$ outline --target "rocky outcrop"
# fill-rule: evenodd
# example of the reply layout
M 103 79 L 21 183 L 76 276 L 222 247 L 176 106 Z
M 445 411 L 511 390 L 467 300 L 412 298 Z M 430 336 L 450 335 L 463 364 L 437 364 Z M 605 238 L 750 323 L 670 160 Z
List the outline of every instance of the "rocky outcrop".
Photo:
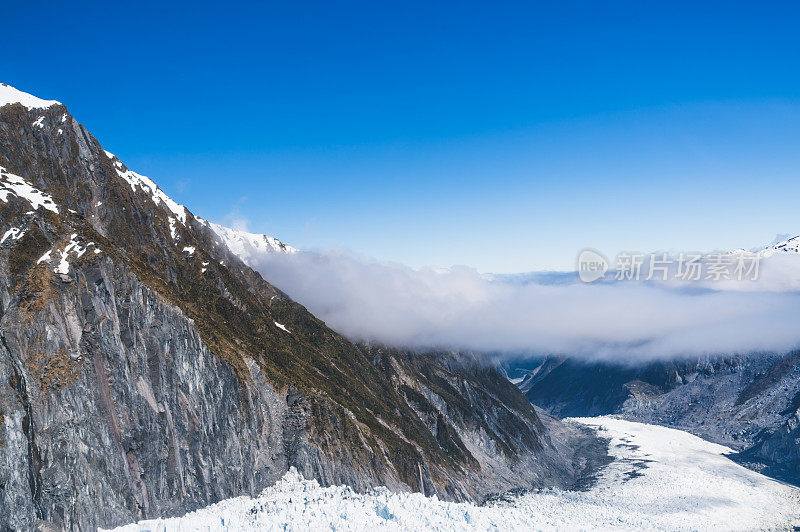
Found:
M 593 462 L 574 452 L 592 438 L 567 427 L 544 423 L 518 390 L 478 360 L 443 353 L 422 355 L 355 345 L 331 330 L 234 256 L 207 223 L 167 197 L 151 180 L 134 173 L 101 146 L 59 103 L 38 109 L 16 104 L 0 107 L 0 507 L 0 524 L 12 529 L 88 529 L 185 512 L 230 496 L 255 494 L 293 467 L 325 484 L 348 484 L 360 491 L 377 484 L 455 499 L 480 500 L 489 494 L 515 488 L 574 485 Z
M 764 428 L 757 436 L 754 444 L 744 450 L 739 457 L 742 462 L 764 473 L 800 486 L 800 409 L 794 406 L 782 413 L 788 414 L 786 419 L 776 426 Z
M 7 308 L 2 321 L 3 346 L 0 373 L 17 386 L 2 389 L 6 444 L 3 449 L 2 482 L 7 524 L 16 529 L 31 529 L 40 520 L 64 528 L 82 528 L 185 510 L 187 501 L 206 502 L 234 493 L 249 491 L 280 476 L 289 464 L 283 449 L 283 433 L 261 428 L 282 425 L 287 414 L 286 401 L 268 385 L 240 388 L 235 372 L 206 348 L 191 321 L 179 309 L 169 305 L 109 258 L 103 258 L 66 280 L 48 280 L 61 285 L 34 315 L 26 317 L 24 308 Z M 258 409 L 244 409 L 246 402 L 258 405 Z

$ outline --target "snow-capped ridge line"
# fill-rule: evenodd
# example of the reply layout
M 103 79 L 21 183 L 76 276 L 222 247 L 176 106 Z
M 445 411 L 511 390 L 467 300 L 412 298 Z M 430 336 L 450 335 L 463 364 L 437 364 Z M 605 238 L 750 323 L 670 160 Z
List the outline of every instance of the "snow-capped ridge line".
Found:
M 247 232 L 233 229 L 211 222 L 204 221 L 208 226 L 228 248 L 232 253 L 249 266 L 253 266 L 253 259 L 262 254 L 283 253 L 290 254 L 297 253 L 299 250 L 282 242 L 276 238 L 266 235 Z
M 765 251 L 779 252 L 788 253 L 792 253 L 796 254 L 800 253 L 800 235 L 798 235 L 776 243 L 767 247 Z
M 251 266 L 251 260 L 261 254 L 268 253 L 295 253 L 299 250 L 282 242 L 271 236 L 232 229 L 195 216 L 196 220 L 208 227 L 229 250 L 246 264 Z M 174 240 L 178 239 L 176 223 L 186 226 L 188 209 L 171 198 L 150 178 L 131 170 L 114 154 L 107 150 L 103 150 L 106 157 L 110 159 L 117 174 L 126 181 L 134 192 L 142 192 L 150 196 L 154 203 L 168 210 L 170 234 Z
M 45 109 L 55 105 L 63 105 L 55 100 L 45 100 L 19 90 L 14 87 L 4 83 L 0 83 L 0 107 L 18 103 L 24 106 L 29 110 L 38 109 Z
M 186 207 L 176 202 L 164 192 L 158 186 L 153 180 L 146 176 L 137 173 L 127 168 L 121 160 L 112 153 L 106 150 L 104 150 L 106 156 L 112 161 L 114 168 L 118 175 L 128 183 L 134 192 L 140 191 L 150 196 L 154 203 L 162 206 L 171 213 L 170 220 L 170 230 L 174 239 L 176 236 L 174 225 L 175 220 L 180 221 L 181 224 L 185 226 L 187 218 L 187 211 Z

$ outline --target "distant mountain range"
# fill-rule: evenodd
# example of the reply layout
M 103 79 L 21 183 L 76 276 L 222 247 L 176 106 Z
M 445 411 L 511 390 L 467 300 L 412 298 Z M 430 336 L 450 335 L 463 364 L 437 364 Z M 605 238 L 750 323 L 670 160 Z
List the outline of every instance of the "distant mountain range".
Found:
M 517 362 L 504 369 L 532 403 L 559 417 L 588 416 L 615 414 L 627 419 L 688 430 L 710 441 L 726 445 L 740 452 L 736 459 L 757 470 L 796 484 L 800 484 L 800 351 L 786 353 L 755 353 L 747 355 L 706 357 L 673 361 L 658 361 L 643 363 L 588 361 L 565 357 L 551 357 Z

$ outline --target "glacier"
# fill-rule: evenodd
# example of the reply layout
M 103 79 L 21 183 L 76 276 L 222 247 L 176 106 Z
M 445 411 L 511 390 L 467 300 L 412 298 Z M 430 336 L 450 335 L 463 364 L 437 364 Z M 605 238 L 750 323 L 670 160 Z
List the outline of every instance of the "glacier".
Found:
M 742 467 L 725 456 L 733 451 L 683 431 L 604 416 L 596 418 L 572 418 L 569 422 L 587 425 L 609 440 L 609 452 L 615 459 L 600 472 L 593 486 L 586 491 L 540 490 L 511 497 L 501 497 L 482 506 L 449 502 L 417 493 L 393 493 L 382 487 L 362 495 L 345 486 L 322 487 L 316 480 L 306 480 L 293 468 L 279 481 L 256 497 L 241 497 L 225 500 L 181 517 L 143 521 L 113 529 L 117 532 L 153 531 L 290 530 L 594 530 L 600 529 L 675 530 L 718 529 L 722 530 L 787 529 L 800 525 L 800 489 L 779 482 Z

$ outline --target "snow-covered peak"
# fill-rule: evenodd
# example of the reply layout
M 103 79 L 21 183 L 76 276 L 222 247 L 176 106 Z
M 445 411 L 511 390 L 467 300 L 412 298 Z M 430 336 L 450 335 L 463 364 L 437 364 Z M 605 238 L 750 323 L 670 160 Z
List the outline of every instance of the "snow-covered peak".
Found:
M 18 103 L 22 104 L 30 110 L 35 109 L 43 109 L 55 105 L 59 105 L 60 102 L 53 100 L 44 100 L 27 93 L 21 91 L 7 84 L 0 83 L 0 107 L 11 104 Z
M 742 249 L 731 250 L 729 253 L 737 255 L 755 255 L 764 258 L 780 255 L 796 255 L 800 254 L 800 235 L 785 239 L 785 235 L 777 237 L 773 244 L 768 245 L 761 249 L 756 248 L 749 251 Z
M 793 253 L 800 253 L 800 236 L 796 236 L 782 241 L 772 245 L 767 248 L 767 250 L 772 250 L 776 252 Z
M 771 257 L 776 255 L 787 254 L 791 255 L 800 254 L 800 235 L 789 238 L 785 237 L 789 235 L 779 235 L 773 243 L 762 248 L 753 248 L 748 251 L 742 248 L 734 249 L 726 252 L 731 255 L 744 255 L 759 256 L 763 258 Z
M 222 240 L 232 253 L 239 257 L 247 266 L 252 266 L 252 260 L 260 255 L 272 253 L 297 253 L 297 249 L 287 245 L 273 237 L 261 234 L 257 234 L 236 230 L 222 226 L 218 224 L 209 222 L 208 225 L 221 240 Z
M 246 264 L 251 265 L 249 261 L 258 256 L 267 253 L 295 253 L 297 250 L 270 236 L 239 231 L 197 218 L 201 222 L 208 226 L 222 241 L 226 246 Z M 169 227 L 172 238 L 178 240 L 177 224 L 186 225 L 187 217 L 187 209 L 173 200 L 156 185 L 154 181 L 147 177 L 130 170 L 111 152 L 105 150 L 105 155 L 111 160 L 118 175 L 127 182 L 134 192 L 140 192 L 149 195 L 153 202 L 167 210 L 169 215 Z M 194 247 L 184 247 L 183 251 L 192 254 Z

